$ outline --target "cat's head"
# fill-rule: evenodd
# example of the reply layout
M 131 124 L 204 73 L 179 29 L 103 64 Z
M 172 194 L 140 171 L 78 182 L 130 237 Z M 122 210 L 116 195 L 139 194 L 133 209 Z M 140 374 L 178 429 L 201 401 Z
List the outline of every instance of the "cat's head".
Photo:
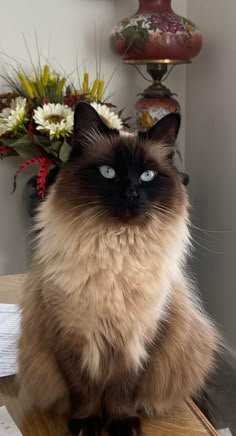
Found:
M 147 132 L 134 135 L 126 134 L 109 128 L 92 107 L 85 103 L 79 103 L 75 111 L 74 124 L 74 139 L 72 151 L 69 161 L 61 173 L 57 186 L 58 195 L 62 196 L 67 208 L 75 210 L 79 214 L 83 210 L 91 209 L 94 213 L 100 210 L 107 217 L 131 224 L 150 219 L 155 215 L 170 217 L 181 212 L 186 203 L 185 191 L 178 173 L 173 164 L 174 147 L 180 124 L 180 116 L 176 114 L 170 114 L 164 117 Z

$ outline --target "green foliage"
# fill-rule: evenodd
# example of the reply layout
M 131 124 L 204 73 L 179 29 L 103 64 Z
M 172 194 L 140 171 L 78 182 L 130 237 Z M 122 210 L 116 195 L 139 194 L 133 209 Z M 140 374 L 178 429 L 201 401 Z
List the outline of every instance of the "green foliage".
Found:
M 66 162 L 68 159 L 70 154 L 71 148 L 71 147 L 65 140 L 60 149 L 59 155 L 59 159 L 63 162 Z
M 19 135 L 11 139 L 3 137 L 1 139 L 1 144 L 6 145 L 12 148 L 16 153 L 18 155 L 24 160 L 26 160 L 36 156 L 39 156 L 43 154 L 41 149 L 36 145 L 30 137 L 29 135 L 23 135 L 19 136 Z
M 126 42 L 126 49 L 131 48 L 135 48 L 139 50 L 143 50 L 149 38 L 148 31 L 147 29 L 141 27 L 141 25 L 136 25 L 134 26 L 128 26 L 124 29 L 121 32 Z

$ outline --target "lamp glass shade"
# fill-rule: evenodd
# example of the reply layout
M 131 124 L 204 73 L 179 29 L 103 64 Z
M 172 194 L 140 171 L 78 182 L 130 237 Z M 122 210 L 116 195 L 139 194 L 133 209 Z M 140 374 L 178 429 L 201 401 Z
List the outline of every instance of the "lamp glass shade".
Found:
M 133 16 L 124 19 L 114 27 L 110 37 L 110 45 L 113 51 L 119 55 L 124 56 L 124 60 L 129 61 L 148 63 L 167 60 L 174 61 L 181 61 L 185 62 L 190 60 L 200 52 L 202 45 L 202 37 L 196 25 L 188 19 L 178 15 L 172 10 L 171 4 L 171 0 L 139 0 L 139 9 Z

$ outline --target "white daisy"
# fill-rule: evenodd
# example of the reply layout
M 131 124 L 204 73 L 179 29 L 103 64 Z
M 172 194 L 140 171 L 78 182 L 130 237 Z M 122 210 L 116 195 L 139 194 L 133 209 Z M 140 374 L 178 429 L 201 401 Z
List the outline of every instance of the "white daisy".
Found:
M 57 139 L 61 137 L 65 137 L 71 134 L 73 129 L 73 113 L 72 109 L 65 105 L 59 104 L 50 103 L 44 105 L 34 110 L 34 120 L 37 125 L 36 129 L 45 132 L 49 134 L 51 140 L 53 139 Z
M 4 135 L 7 131 L 8 130 L 7 127 L 5 120 L 3 117 L 2 118 L 0 113 L 0 136 Z
M 110 109 L 107 105 L 103 105 L 99 103 L 93 102 L 95 103 L 91 103 L 91 105 L 104 120 L 108 126 L 108 127 L 113 128 L 120 130 L 122 129 L 123 125 L 122 121 L 116 113 L 110 110 Z
M 16 131 L 21 129 L 28 120 L 27 115 L 28 115 L 27 106 L 27 102 L 25 98 L 21 97 L 16 97 L 18 98 L 13 99 L 11 103 L 11 107 L 3 109 L 1 113 L 0 114 L 0 136 L 7 132 L 12 132 L 10 131 L 16 132 Z

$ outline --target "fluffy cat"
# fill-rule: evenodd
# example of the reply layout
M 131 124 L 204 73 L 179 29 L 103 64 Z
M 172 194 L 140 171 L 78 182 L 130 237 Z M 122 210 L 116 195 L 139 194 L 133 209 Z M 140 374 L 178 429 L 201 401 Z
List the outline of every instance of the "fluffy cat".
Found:
M 180 123 L 179 114 L 168 114 L 145 134 L 128 135 L 109 128 L 92 107 L 85 103 L 80 103 L 75 110 L 74 141 L 70 159 L 61 171 L 46 200 L 40 207 L 35 228 L 38 232 L 36 249 L 26 281 L 22 307 L 21 336 L 19 346 L 19 376 L 22 390 L 36 407 L 57 412 L 71 419 L 70 428 L 77 435 L 96 436 L 104 426 L 111 436 L 131 436 L 141 433 L 140 414 L 154 415 L 164 413 L 181 401 L 189 398 L 199 390 L 213 364 L 216 341 L 214 329 L 201 308 L 189 285 L 183 269 L 190 242 L 188 227 L 188 200 L 186 191 L 173 164 L 174 146 Z

